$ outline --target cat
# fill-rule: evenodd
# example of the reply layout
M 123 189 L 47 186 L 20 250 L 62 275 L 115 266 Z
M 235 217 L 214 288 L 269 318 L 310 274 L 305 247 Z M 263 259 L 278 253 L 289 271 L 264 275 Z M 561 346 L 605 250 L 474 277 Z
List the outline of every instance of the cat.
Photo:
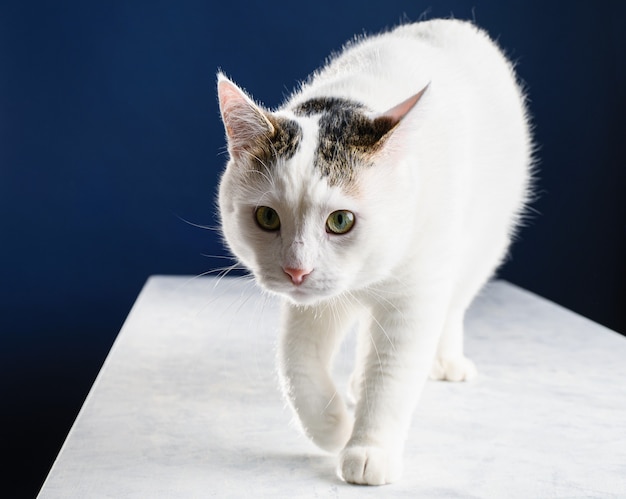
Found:
M 339 453 L 338 476 L 348 483 L 378 485 L 394 482 L 402 475 L 403 445 L 426 378 L 455 381 L 471 380 L 477 369 L 463 353 L 463 317 L 471 301 L 502 261 L 523 216 L 532 184 L 532 143 L 525 97 L 510 62 L 486 33 L 468 21 L 436 19 L 397 27 L 378 35 L 356 38 L 308 79 L 275 112 L 261 107 L 221 72 L 218 76 L 218 97 L 230 158 L 220 181 L 218 200 L 223 236 L 234 256 L 252 272 L 261 288 L 284 297 L 277 365 L 284 394 L 306 435 L 322 449 Z M 358 321 L 357 365 L 350 382 L 349 398 L 355 402 L 353 417 L 331 378 L 332 359 L 343 336 Z

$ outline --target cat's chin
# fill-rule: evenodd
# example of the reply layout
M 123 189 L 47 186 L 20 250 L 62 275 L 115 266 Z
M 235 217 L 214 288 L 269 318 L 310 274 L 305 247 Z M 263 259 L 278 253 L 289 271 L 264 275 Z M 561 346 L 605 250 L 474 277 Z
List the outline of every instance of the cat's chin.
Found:
M 314 292 L 307 290 L 299 288 L 294 288 L 288 292 L 284 292 L 280 293 L 283 297 L 287 298 L 290 302 L 296 305 L 307 306 L 314 305 L 332 296 L 331 294 L 323 294 L 318 292 Z
M 280 286 L 266 285 L 266 283 L 258 282 L 262 287 L 271 293 L 279 296 L 287 300 L 294 305 L 307 306 L 312 306 L 338 295 L 331 290 L 322 290 L 305 286 Z

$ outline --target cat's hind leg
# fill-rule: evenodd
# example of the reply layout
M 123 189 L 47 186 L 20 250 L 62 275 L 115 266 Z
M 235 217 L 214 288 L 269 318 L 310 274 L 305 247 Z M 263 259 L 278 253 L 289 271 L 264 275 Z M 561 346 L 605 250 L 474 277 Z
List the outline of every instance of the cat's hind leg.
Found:
M 491 244 L 489 248 L 482 248 L 467 259 L 465 270 L 456 288 L 448 310 L 447 316 L 429 378 L 436 380 L 457 381 L 469 381 L 477 375 L 477 370 L 474 363 L 464 355 L 464 316 L 472 301 L 490 277 L 501 260 L 509 243 L 508 237 L 504 236 Z
M 464 355 L 463 342 L 463 322 L 465 310 L 462 306 L 456 306 L 450 310 L 439 342 L 438 351 L 431 370 L 430 378 L 435 380 L 458 381 L 469 381 L 475 377 L 477 373 L 474 363 Z
M 283 314 L 282 334 L 278 354 L 279 374 L 284 394 L 296 414 L 304 432 L 317 446 L 329 451 L 336 451 L 342 448 L 348 440 L 352 431 L 353 421 L 347 410 L 343 397 L 338 392 L 336 386 L 331 377 L 332 361 L 345 332 L 350 326 L 354 316 L 345 306 L 335 307 L 331 302 L 315 307 L 300 307 L 286 304 Z

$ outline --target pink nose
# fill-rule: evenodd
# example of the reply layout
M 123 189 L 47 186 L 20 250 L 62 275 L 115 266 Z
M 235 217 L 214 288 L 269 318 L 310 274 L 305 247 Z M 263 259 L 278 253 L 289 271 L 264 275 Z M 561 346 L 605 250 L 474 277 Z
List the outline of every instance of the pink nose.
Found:
M 283 268 L 284 272 L 289 275 L 293 283 L 297 285 L 301 284 L 304 280 L 306 276 L 312 272 L 312 269 L 290 268 Z

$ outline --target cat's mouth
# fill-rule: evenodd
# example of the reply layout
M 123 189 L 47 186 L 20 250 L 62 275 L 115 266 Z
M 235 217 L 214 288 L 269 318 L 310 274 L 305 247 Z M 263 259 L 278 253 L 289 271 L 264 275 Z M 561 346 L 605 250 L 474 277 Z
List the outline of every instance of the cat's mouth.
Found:
M 293 303 L 299 305 L 312 305 L 331 297 L 334 294 L 332 288 L 326 287 L 320 287 L 318 283 L 312 282 L 312 280 L 306 280 L 298 285 L 291 282 L 286 282 L 282 279 L 259 279 L 259 283 L 266 289 L 287 299 Z
M 311 301 L 315 296 L 311 293 L 299 286 L 300 287 L 293 287 L 286 293 L 289 298 L 298 303 L 303 303 Z
M 314 305 L 326 299 L 330 298 L 334 294 L 329 291 L 324 291 L 316 289 L 308 289 L 301 287 L 295 287 L 285 292 L 279 293 L 289 299 L 293 304 L 306 306 L 309 305 Z
M 294 284 L 290 282 L 287 283 L 283 282 L 277 290 L 280 294 L 284 296 L 294 303 L 303 305 L 315 303 L 315 302 L 321 300 L 320 291 L 309 282 L 303 282 L 299 284 Z

